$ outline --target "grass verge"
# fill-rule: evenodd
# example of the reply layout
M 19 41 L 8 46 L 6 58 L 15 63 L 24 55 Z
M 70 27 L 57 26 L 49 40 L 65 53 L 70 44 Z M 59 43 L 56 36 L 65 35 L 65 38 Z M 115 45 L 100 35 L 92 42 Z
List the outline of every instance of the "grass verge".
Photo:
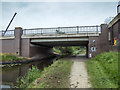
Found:
M 33 68 L 29 70 L 27 75 L 21 79 L 18 80 L 18 86 L 16 87 L 23 88 L 68 88 L 69 86 L 69 75 L 71 70 L 71 66 L 73 62 L 74 61 L 66 60 L 59 60 L 55 62 L 50 66 L 46 68 L 45 67 L 43 71 L 38 70 L 37 68 L 33 66 Z
M 90 81 L 91 81 L 93 89 L 94 88 L 118 88 L 118 82 L 119 78 L 118 71 L 118 53 L 116 52 L 106 52 L 104 53 L 103 53 L 97 56 L 91 60 L 90 59 L 87 63 L 87 67 L 88 73 L 90 77 Z
M 27 58 L 21 57 L 18 56 L 18 55 L 10 53 L 3 53 L 1 54 L 0 55 L 0 56 L 3 62 L 16 61 L 27 60 Z

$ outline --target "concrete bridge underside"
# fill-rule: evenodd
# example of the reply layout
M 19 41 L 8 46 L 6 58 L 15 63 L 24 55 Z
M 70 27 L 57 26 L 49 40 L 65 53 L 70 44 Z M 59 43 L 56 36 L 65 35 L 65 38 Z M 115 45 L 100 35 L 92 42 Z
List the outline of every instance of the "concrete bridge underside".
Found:
M 71 36 L 66 37 L 62 36 L 64 37 L 55 37 L 53 36 L 51 37 L 47 38 L 49 37 L 45 38 L 44 37 L 40 38 L 31 38 L 30 41 L 31 47 L 41 46 L 51 48 L 58 46 L 86 46 L 86 57 L 88 57 L 88 51 L 89 37 L 87 36 L 83 36 L 85 37 L 81 36 L 77 37 L 75 36 L 69 37 Z
M 37 46 L 43 47 L 52 48 L 56 46 L 86 46 L 86 55 L 88 58 L 89 53 L 88 55 L 89 50 L 88 52 L 89 48 L 88 50 L 89 44 L 89 37 L 96 37 L 94 36 L 98 37 L 99 35 L 99 33 L 88 33 L 90 34 L 86 33 L 81 33 L 79 34 L 65 34 L 51 35 L 42 35 L 28 36 L 22 36 L 23 39 L 30 39 L 30 47 L 35 48 Z M 31 50 L 34 51 L 34 50 L 35 49 Z
M 57 41 L 55 42 L 32 42 L 30 43 L 34 45 L 45 46 L 49 47 L 60 46 L 87 46 L 88 45 L 88 41 L 73 41 L 69 42 L 65 41 L 58 41 L 60 42 Z
M 71 42 L 66 41 L 62 41 L 50 42 L 33 42 L 33 41 L 32 39 L 31 46 L 32 47 L 41 46 L 50 48 L 48 50 L 51 48 L 52 49 L 54 47 L 60 46 L 58 47 L 65 46 L 85 46 L 86 48 L 86 56 L 88 59 L 88 54 L 89 56 L 88 51 L 88 45 L 89 41 L 69 41 Z
M 74 39 L 75 38 L 71 39 L 45 39 L 47 40 L 39 39 L 31 39 L 31 44 L 43 46 L 53 47 L 56 46 L 84 46 L 88 45 L 88 40 L 89 42 L 88 38 L 80 38 Z
M 49 47 L 58 46 L 87 46 L 89 41 L 89 37 L 94 37 L 92 36 L 96 37 L 94 36 L 98 37 L 99 35 L 99 33 L 92 33 L 86 34 L 88 33 L 83 33 L 81 34 L 69 34 L 63 35 L 65 34 L 61 35 L 51 35 L 47 36 L 43 35 L 39 36 L 24 36 L 21 38 L 30 38 L 30 40 L 31 44 L 45 46 L 51 46 Z

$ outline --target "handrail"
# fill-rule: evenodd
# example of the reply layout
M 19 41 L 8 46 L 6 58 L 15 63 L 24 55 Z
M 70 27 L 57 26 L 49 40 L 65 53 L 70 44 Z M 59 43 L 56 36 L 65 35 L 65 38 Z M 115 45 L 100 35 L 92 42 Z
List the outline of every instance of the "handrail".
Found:
M 88 33 L 101 33 L 101 29 L 100 26 L 96 25 L 97 26 L 79 26 L 65 27 L 60 27 L 46 28 L 37 28 L 27 29 L 23 29 L 23 33 L 24 37 L 26 35 L 49 35 L 53 34 L 51 35 L 56 34 L 73 34 Z M 5 35 L 6 36 L 14 36 L 14 30 L 8 30 Z M 2 36 L 5 31 L 1 30 L 3 31 L 0 31 L 0 36 Z
M 72 27 L 61 27 L 47 28 L 39 28 L 27 29 L 23 29 L 23 35 L 40 35 L 49 34 L 47 35 L 52 34 L 71 34 L 69 33 L 73 34 L 86 33 L 101 33 L 100 26 L 74 26 Z
M 14 30 L 9 30 L 5 32 L 7 33 L 4 35 L 4 33 L 5 31 L 3 30 L 1 31 L 0 32 L 0 36 L 1 36 L 5 35 L 3 36 L 14 36 Z

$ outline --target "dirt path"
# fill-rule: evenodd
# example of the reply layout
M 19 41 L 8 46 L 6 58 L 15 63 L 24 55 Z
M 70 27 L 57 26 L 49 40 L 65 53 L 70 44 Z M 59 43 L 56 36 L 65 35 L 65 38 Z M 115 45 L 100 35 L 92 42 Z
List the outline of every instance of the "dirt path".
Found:
M 87 71 L 85 64 L 85 61 L 89 60 L 84 57 L 75 57 L 77 58 L 73 57 L 75 58 L 71 58 L 74 62 L 74 63 L 71 70 L 70 79 L 70 87 L 73 88 L 90 88 L 91 86 L 91 85 L 88 80 L 88 76 Z

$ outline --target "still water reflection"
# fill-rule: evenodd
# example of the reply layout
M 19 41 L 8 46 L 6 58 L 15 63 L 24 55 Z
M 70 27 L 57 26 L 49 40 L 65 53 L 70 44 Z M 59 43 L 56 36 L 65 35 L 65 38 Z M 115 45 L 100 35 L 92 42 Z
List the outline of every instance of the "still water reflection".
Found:
M 50 59 L 42 60 L 38 60 L 38 61 L 26 64 L 18 65 L 20 66 L 7 67 L 3 67 L 2 70 L 2 81 L 3 85 L 9 85 L 11 83 L 15 85 L 16 85 L 16 81 L 18 77 L 21 77 L 25 75 L 26 74 L 27 74 L 29 68 L 33 67 L 31 66 L 33 65 L 38 67 L 38 69 L 43 70 L 44 67 L 47 67 L 55 61 L 56 61 L 56 58 L 52 58 Z

